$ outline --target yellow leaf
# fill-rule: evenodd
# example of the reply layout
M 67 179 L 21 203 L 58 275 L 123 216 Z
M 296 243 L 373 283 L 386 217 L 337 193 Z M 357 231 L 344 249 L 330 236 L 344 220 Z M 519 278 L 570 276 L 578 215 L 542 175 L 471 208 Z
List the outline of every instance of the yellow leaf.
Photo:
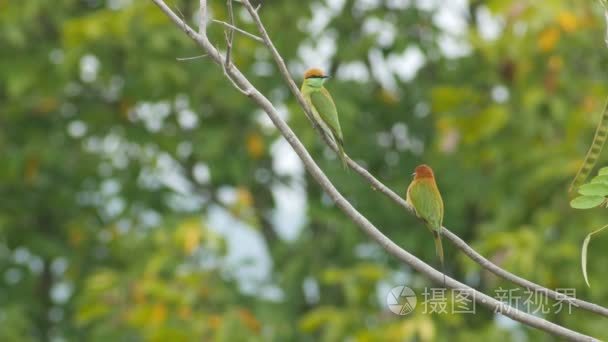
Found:
M 338 268 L 331 267 L 325 270 L 324 270 L 321 277 L 321 281 L 324 283 L 329 284 L 335 284 L 339 283 L 344 280 L 347 275 L 344 271 Z
M 382 88 L 379 93 L 379 97 L 382 102 L 388 105 L 395 105 L 399 102 L 399 98 L 397 97 L 395 93 L 383 88 Z
M 540 34 L 538 41 L 538 45 L 541 51 L 547 52 L 553 50 L 556 44 L 560 37 L 560 31 L 556 27 L 552 27 L 544 30 Z
M 261 328 L 261 324 L 260 323 L 256 318 L 249 310 L 245 309 L 239 309 L 238 313 L 241 319 L 249 329 L 253 330 L 251 331 L 259 332 Z
M 431 341 L 435 340 L 435 327 L 432 320 L 423 318 L 417 320 L 418 335 L 419 335 L 421 341 Z
M 87 41 L 95 41 L 105 37 L 119 38 L 124 36 L 128 33 L 129 17 L 123 14 L 118 16 L 115 11 L 107 10 L 99 10 L 87 15 L 72 18 L 63 22 L 62 33 L 62 38 L 65 46 L 72 47 Z
M 205 285 L 201 285 L 201 287 L 198 292 L 198 294 L 201 298 L 205 299 L 209 298 L 210 291 L 209 287 L 203 286 Z
M 183 248 L 186 253 L 191 254 L 198 246 L 200 242 L 201 236 L 201 231 L 200 227 L 189 227 L 187 231 L 185 233 L 184 240 L 184 244 Z
M 167 314 L 167 309 L 165 305 L 161 303 L 156 303 L 152 309 L 150 317 L 150 322 L 157 325 L 162 323 L 166 320 Z
M 386 270 L 382 267 L 378 265 L 369 263 L 365 263 L 358 265 L 355 269 L 357 276 L 363 279 L 373 281 L 377 281 L 386 275 Z
M 84 238 L 84 235 L 81 228 L 80 227 L 70 228 L 68 235 L 69 244 L 75 247 L 80 245 Z
M 566 32 L 571 32 L 575 31 L 578 26 L 578 22 L 577 18 L 573 13 L 565 11 L 562 12 L 558 14 L 557 20 L 561 28 Z
M 207 321 L 209 325 L 210 325 L 212 329 L 218 329 L 222 322 L 222 317 L 218 315 L 214 314 L 212 315 L 210 315 Z
M 243 187 L 239 187 L 237 190 L 237 202 L 236 202 L 238 206 L 247 207 L 251 207 L 253 204 L 253 197 L 251 193 L 248 189 Z
M 509 116 L 504 106 L 495 104 L 481 110 L 473 115 L 454 117 L 447 117 L 439 120 L 437 126 L 444 140 L 440 141 L 442 151 L 449 153 L 455 148 L 460 141 L 467 144 L 473 144 L 478 142 L 483 139 L 491 137 L 501 130 L 508 122 Z M 452 141 L 445 141 L 447 137 Z
M 554 72 L 560 71 L 564 63 L 563 64 L 563 60 L 560 56 L 556 56 L 554 55 L 549 58 L 548 63 L 549 69 Z
M 476 90 L 468 87 L 442 86 L 436 86 L 431 90 L 432 108 L 434 112 L 450 112 L 454 110 L 454 108 L 469 106 L 474 106 L 479 103 L 481 98 Z
M 582 104 L 582 110 L 587 113 L 590 113 L 594 111 L 598 105 L 597 101 L 596 100 L 593 96 L 587 95 L 583 97 Z
M 141 304 L 145 303 L 145 298 L 146 300 L 144 288 L 141 284 L 142 283 L 134 283 L 131 289 L 131 296 L 136 304 Z
M 186 306 L 183 306 L 179 308 L 178 315 L 180 318 L 186 320 L 191 319 L 192 315 L 192 310 L 190 307 Z
M 203 237 L 203 228 L 201 222 L 199 218 L 190 218 L 192 219 L 187 219 L 181 222 L 176 230 L 174 238 L 178 246 L 181 246 L 185 253 L 190 254 L 196 250 L 200 244 Z
M 35 109 L 37 112 L 42 114 L 46 114 L 55 110 L 56 110 L 59 105 L 59 103 L 56 98 L 52 97 L 44 97 L 38 101 L 37 105 Z
M 87 280 L 87 290 L 93 292 L 104 292 L 116 286 L 117 278 L 117 274 L 113 271 L 108 270 L 104 270 L 98 272 L 92 276 Z
M 339 312 L 334 307 L 326 306 L 321 306 L 310 311 L 301 318 L 298 324 L 300 330 L 304 332 L 311 332 L 316 331 L 321 328 L 326 324 L 330 324 L 339 316 Z
M 109 305 L 99 304 L 93 305 L 84 305 L 78 308 L 77 312 L 76 310 L 75 320 L 77 324 L 86 324 L 90 322 L 112 313 L 113 308 Z
M 397 326 L 397 329 L 392 329 L 392 332 L 388 336 L 392 337 L 395 340 L 408 340 L 413 338 L 416 332 L 417 328 L 417 322 L 414 320 L 406 320 Z
M 27 159 L 24 175 L 25 181 L 28 184 L 33 184 L 36 180 L 39 173 L 40 162 L 38 158 L 38 156 L 34 156 Z
M 255 159 L 258 159 L 263 156 L 265 148 L 263 139 L 259 134 L 255 133 L 248 135 L 246 139 L 246 145 L 249 156 Z

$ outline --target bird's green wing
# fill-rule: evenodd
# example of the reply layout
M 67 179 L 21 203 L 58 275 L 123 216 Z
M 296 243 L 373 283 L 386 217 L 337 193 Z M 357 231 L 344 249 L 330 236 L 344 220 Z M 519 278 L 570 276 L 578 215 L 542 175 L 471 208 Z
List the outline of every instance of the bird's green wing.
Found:
M 416 211 L 417 215 L 425 221 L 432 229 L 437 230 L 442 226 L 443 212 L 443 204 L 441 196 L 436 186 L 433 181 L 419 180 L 409 188 L 409 198 Z
M 325 88 L 321 88 L 321 90 L 313 92 L 310 95 L 311 102 L 314 107 L 321 117 L 330 128 L 337 139 L 340 139 L 340 144 L 343 139 L 342 133 L 339 121 L 336 107 L 330 94 Z

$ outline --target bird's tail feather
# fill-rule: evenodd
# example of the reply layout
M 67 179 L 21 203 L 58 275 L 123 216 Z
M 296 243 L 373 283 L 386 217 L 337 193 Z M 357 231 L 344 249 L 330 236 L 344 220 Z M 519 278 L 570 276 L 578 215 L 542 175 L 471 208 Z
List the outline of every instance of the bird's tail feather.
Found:
M 441 270 L 443 274 L 444 286 L 445 288 L 445 280 L 444 259 L 444 253 L 442 245 L 441 236 L 439 231 L 433 229 L 432 231 L 433 233 L 435 245 L 436 253 L 440 260 L 441 266 Z
M 338 148 L 338 155 L 342 163 L 344 169 L 347 170 L 348 170 L 347 162 L 346 158 L 346 154 L 343 147 L 343 141 L 340 139 L 336 139 L 336 144 Z

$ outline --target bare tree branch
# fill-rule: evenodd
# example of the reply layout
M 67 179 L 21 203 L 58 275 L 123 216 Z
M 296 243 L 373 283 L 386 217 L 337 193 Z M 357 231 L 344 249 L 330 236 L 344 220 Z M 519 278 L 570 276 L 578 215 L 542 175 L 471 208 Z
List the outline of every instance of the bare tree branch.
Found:
M 312 158 L 306 149 L 277 111 L 270 101 L 251 84 L 247 79 L 232 63 L 226 71 L 238 86 L 249 91 L 249 95 L 259 107 L 265 111 L 271 120 L 302 161 L 307 170 L 316 181 L 350 220 L 372 239 L 381 245 L 387 252 L 437 283 L 441 283 L 443 279 L 443 274 L 401 248 L 387 237 L 349 203 L 333 185 Z M 592 337 L 584 335 L 514 308 L 451 278 L 446 276 L 446 285 L 451 288 L 459 290 L 473 298 L 476 302 L 526 325 L 537 328 L 560 337 L 578 341 L 595 341 Z M 223 57 L 210 42 L 202 29 L 201 34 L 197 34 L 176 15 L 171 10 L 162 0 L 152 0 L 173 22 L 206 51 L 211 58 L 218 64 L 222 65 Z M 241 0 L 248 10 L 257 17 L 257 11 L 251 5 L 248 0 Z M 201 0 L 201 9 L 206 6 L 206 0 Z M 266 40 L 267 34 L 261 36 Z
M 477 252 L 456 235 L 443 226 L 442 229 L 442 234 L 448 238 L 455 246 L 461 250 L 474 261 L 487 270 L 502 278 L 529 290 L 536 291 L 541 291 L 554 300 L 563 300 L 565 295 L 549 289 L 513 274 L 501 268 L 485 258 Z M 248 0 L 240 0 L 248 10 L 252 18 L 256 24 L 261 34 L 265 44 L 271 52 L 280 72 L 293 94 L 305 111 L 310 110 L 307 105 L 301 93 L 298 89 L 282 58 L 272 42 L 257 12 L 253 8 Z M 407 204 L 405 200 L 383 184 L 364 168 L 347 156 L 347 165 L 371 184 L 374 189 L 379 191 L 400 206 L 408 210 L 413 215 L 415 215 L 414 210 Z M 580 308 L 603 316 L 608 317 L 608 309 L 599 305 L 571 297 L 566 296 L 566 298 Z M 335 152 L 338 152 L 337 145 L 330 139 L 324 139 Z

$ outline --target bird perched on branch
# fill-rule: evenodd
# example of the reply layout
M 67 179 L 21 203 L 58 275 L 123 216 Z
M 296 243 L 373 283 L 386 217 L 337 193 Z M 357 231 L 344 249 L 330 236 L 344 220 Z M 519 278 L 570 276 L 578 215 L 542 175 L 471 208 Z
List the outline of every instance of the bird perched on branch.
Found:
M 436 183 L 432 169 L 428 166 L 423 164 L 415 167 L 414 177 L 407 190 L 406 197 L 406 201 L 414 210 L 418 218 L 422 219 L 433 234 L 436 252 L 441 262 L 442 272 L 444 267 L 444 256 L 441 238 L 441 232 L 444 209 L 442 198 Z M 445 273 L 444 275 L 444 285 L 445 283 Z
M 321 69 L 315 68 L 311 68 L 305 72 L 301 90 L 302 94 L 313 112 L 314 118 L 327 136 L 332 138 L 339 150 L 338 154 L 344 167 L 346 168 L 346 156 L 344 149 L 343 137 L 336 107 L 330 94 L 324 86 L 325 81 L 329 78 Z

